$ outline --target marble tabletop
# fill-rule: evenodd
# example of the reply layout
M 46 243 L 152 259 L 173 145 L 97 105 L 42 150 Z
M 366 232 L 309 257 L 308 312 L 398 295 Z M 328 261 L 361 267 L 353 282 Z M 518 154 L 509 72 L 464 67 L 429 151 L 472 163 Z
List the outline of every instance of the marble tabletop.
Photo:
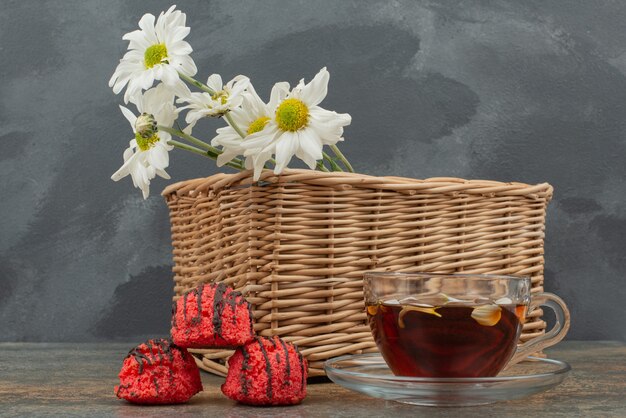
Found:
M 309 383 L 307 397 L 301 405 L 288 407 L 253 407 L 240 405 L 224 397 L 220 392 L 221 378 L 203 373 L 204 391 L 196 396 L 187 404 L 171 406 L 136 406 L 116 398 L 113 391 L 121 363 L 127 352 L 135 344 L 107 343 L 96 344 L 66 343 L 0 343 L 0 416 L 57 416 L 61 417 L 114 416 L 125 417 L 150 416 L 271 417 L 348 417 L 405 416 L 434 418 L 448 416 L 477 417 L 626 417 L 626 343 L 606 341 L 566 341 L 547 351 L 549 357 L 569 362 L 574 369 L 563 384 L 547 392 L 524 399 L 477 407 L 453 408 L 439 408 L 419 407 L 371 398 L 348 390 L 329 382 Z

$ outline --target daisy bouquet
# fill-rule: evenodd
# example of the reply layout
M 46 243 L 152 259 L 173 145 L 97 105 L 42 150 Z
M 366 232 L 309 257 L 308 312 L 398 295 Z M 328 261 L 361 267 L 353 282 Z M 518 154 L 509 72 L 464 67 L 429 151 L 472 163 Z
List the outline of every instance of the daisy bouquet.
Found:
M 258 180 L 263 169 L 273 169 L 275 174 L 280 174 L 288 165 L 294 156 L 303 161 L 311 169 L 326 171 L 353 171 L 352 166 L 336 145 L 343 140 L 343 128 L 351 123 L 351 116 L 324 109 L 319 106 L 327 94 L 329 72 L 324 67 L 306 84 L 303 79 L 293 88 L 286 82 L 277 82 L 271 90 L 268 102 L 263 101 L 257 93 L 248 77 L 240 74 L 224 84 L 221 75 L 211 74 L 205 84 L 196 79 L 197 68 L 191 56 L 192 48 L 185 40 L 191 29 L 186 26 L 186 15 L 172 6 L 157 17 L 147 13 L 139 20 L 139 29 L 124 35 L 123 39 L 129 41 L 128 50 L 121 60 L 109 82 L 115 94 L 124 91 L 124 102 L 136 106 L 136 113 L 124 106 L 119 107 L 133 129 L 134 135 L 123 155 L 124 164 L 111 177 L 115 182 L 130 174 L 134 185 L 142 191 L 144 199 L 148 197 L 150 181 L 157 176 L 168 179 L 169 152 L 176 148 L 198 154 L 217 161 L 218 166 L 227 166 L 240 170 L 253 170 L 254 180 Z M 218 128 L 213 139 L 207 142 L 195 136 L 193 131 L 196 124 L 201 118 L 222 118 L 227 125 Z M 178 122 L 181 113 L 185 113 L 183 128 Z M 326 145 L 331 155 L 324 150 Z

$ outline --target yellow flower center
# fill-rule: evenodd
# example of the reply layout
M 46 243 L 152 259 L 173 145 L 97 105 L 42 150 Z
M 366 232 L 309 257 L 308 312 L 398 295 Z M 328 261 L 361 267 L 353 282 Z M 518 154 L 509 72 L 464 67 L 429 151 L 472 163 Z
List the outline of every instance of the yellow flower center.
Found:
M 226 91 L 222 90 L 218 92 L 217 92 L 211 96 L 214 101 L 219 101 L 223 105 L 225 105 L 227 102 L 229 95 Z
M 157 133 L 155 133 L 151 136 L 147 137 L 145 137 L 138 133 L 135 134 L 135 139 L 137 143 L 138 147 L 141 151 L 146 151 L 150 149 L 152 147 L 159 141 L 159 137 Z
M 257 132 L 258 132 L 262 131 L 271 118 L 264 116 L 257 119 L 250 124 L 247 130 L 247 135 L 251 135 Z
M 279 128 L 285 131 L 296 131 L 306 126 L 308 122 L 309 112 L 308 107 L 300 100 L 294 98 L 290 98 L 283 101 L 278 107 L 276 111 L 276 121 Z
M 144 61 L 146 68 L 151 68 L 158 64 L 160 64 L 168 58 L 166 45 L 162 43 L 153 45 L 147 48 L 144 54 Z

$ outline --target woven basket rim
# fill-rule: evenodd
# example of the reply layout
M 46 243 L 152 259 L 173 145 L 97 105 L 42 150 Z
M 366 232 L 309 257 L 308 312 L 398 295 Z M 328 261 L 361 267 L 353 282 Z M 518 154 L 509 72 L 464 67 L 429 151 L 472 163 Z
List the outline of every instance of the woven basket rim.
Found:
M 553 193 L 553 187 L 547 182 L 532 185 L 519 182 L 504 182 L 492 180 L 466 179 L 451 177 L 436 177 L 423 179 L 389 176 L 371 176 L 358 173 L 338 172 L 326 172 L 303 169 L 287 169 L 277 176 L 270 170 L 264 170 L 258 182 L 252 179 L 252 170 L 247 170 L 233 174 L 220 173 L 206 177 L 185 180 L 167 186 L 161 194 L 165 197 L 172 196 L 195 196 L 217 190 L 238 187 L 248 187 L 254 184 L 275 184 L 298 183 L 316 186 L 334 187 L 339 189 L 354 188 L 360 188 L 390 190 L 414 194 L 420 191 L 427 191 L 431 193 L 441 193 L 454 195 L 467 194 L 498 196 L 524 196 L 531 199 L 541 199 L 550 200 Z

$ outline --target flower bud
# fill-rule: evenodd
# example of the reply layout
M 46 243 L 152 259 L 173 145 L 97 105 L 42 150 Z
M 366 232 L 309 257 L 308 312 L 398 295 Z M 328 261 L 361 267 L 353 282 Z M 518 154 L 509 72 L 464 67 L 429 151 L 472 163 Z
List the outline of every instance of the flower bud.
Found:
M 158 130 L 157 126 L 157 122 L 153 115 L 148 113 L 143 112 L 137 119 L 135 123 L 135 130 L 137 134 L 146 139 L 150 138 L 155 135 Z

